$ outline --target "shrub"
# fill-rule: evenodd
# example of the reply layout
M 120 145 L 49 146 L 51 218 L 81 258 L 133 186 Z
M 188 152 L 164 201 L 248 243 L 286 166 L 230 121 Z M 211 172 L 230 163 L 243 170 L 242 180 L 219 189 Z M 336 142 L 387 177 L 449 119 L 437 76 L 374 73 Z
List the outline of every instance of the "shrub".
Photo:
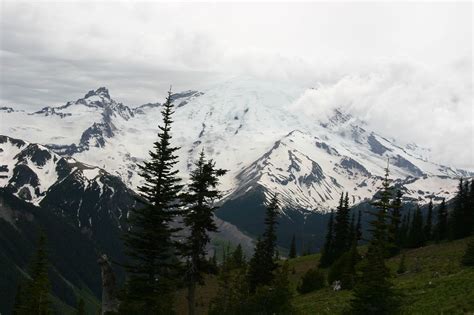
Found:
M 297 288 L 297 291 L 301 294 L 309 293 L 310 292 L 321 289 L 325 286 L 325 276 L 323 272 L 318 269 L 309 269 L 303 276 L 300 283 Z
M 397 274 L 401 274 L 405 273 L 407 269 L 406 266 L 406 258 L 405 254 L 403 254 L 400 260 L 400 262 L 397 270 Z
M 474 266 L 474 239 L 472 239 L 468 244 L 464 255 L 462 259 L 461 263 L 466 266 Z
M 337 260 L 333 264 L 330 268 L 328 275 L 328 281 L 331 285 L 335 281 L 339 280 L 341 283 L 342 289 L 352 289 L 355 283 L 356 265 L 360 259 L 355 246 L 352 250 L 344 254 Z

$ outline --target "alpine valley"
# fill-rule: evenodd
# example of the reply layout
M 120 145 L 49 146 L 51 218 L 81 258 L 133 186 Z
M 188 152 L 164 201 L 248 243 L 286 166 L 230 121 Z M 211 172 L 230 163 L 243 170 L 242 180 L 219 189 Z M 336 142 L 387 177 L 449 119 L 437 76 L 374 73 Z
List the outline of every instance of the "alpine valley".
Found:
M 443 199 L 449 200 L 455 195 L 459 178 L 474 176 L 471 172 L 433 163 L 426 156 L 427 150 L 413 144 L 401 144 L 390 138 L 368 130 L 368 123 L 345 112 L 344 105 L 321 118 L 300 114 L 294 104 L 301 104 L 306 93 L 318 93 L 317 89 L 293 87 L 283 83 L 263 81 L 246 77 L 238 77 L 199 91 L 186 91 L 173 94 L 174 109 L 173 144 L 180 147 L 178 170 L 184 183 L 193 164 L 202 150 L 216 161 L 217 166 L 228 170 L 219 187 L 224 192 L 217 215 L 220 232 L 214 236 L 214 248 L 223 241 L 242 244 L 248 253 L 253 247 L 252 240 L 262 233 L 265 199 L 271 193 L 278 193 L 282 204 L 278 241 L 283 250 L 288 247 L 292 236 L 296 235 L 300 251 L 304 245 L 318 251 L 324 238 L 328 212 L 336 207 L 342 192 L 348 192 L 352 206 L 364 208 L 378 190 L 388 160 L 390 165 L 390 177 L 403 193 L 404 201 L 425 204 L 432 198 L 435 203 Z M 160 120 L 161 104 L 157 102 L 131 107 L 114 100 L 105 86 L 86 93 L 83 97 L 60 106 L 48 106 L 38 111 L 29 112 L 20 108 L 0 107 L 0 210 L 1 264 L 13 274 L 25 269 L 38 224 L 45 226 L 52 250 L 70 258 L 67 263 L 53 256 L 53 292 L 67 308 L 74 305 L 72 291 L 85 290 L 89 296 L 100 296 L 100 274 L 95 262 L 98 252 L 105 252 L 116 261 L 124 260 L 120 234 L 127 225 L 128 210 L 139 205 L 136 190 L 141 183 L 137 165 L 146 160 L 157 134 L 157 124 Z M 2 284 L 11 285 L 13 276 L 2 273 Z M 0 299 L 0 304 L 13 300 L 13 295 Z M 86 278 L 80 274 L 83 270 L 92 270 Z M 319 106 L 304 102 L 303 106 Z

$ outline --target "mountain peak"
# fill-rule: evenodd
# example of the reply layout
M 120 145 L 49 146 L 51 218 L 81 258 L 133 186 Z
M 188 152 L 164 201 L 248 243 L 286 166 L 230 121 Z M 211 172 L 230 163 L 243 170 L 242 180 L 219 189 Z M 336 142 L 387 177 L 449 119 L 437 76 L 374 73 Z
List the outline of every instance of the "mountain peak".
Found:
M 110 97 L 108 89 L 105 87 L 100 87 L 96 90 L 91 90 L 86 94 L 84 98 L 89 98 L 95 96 L 100 96 L 105 98 L 110 99 Z

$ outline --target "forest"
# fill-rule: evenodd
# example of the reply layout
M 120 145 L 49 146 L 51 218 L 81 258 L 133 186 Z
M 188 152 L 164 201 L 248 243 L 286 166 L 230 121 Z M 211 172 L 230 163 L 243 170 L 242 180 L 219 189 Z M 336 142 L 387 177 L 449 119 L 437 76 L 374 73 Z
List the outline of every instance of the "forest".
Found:
M 421 273 L 431 263 L 422 260 L 427 250 L 449 251 L 450 246 L 458 248 L 461 253 L 448 262 L 448 268 L 466 272 L 473 278 L 474 255 L 474 180 L 460 178 L 456 198 L 435 204 L 431 201 L 425 209 L 414 203 L 404 204 L 402 191 L 391 184 L 389 160 L 382 183 L 371 204 L 368 228 L 363 228 L 361 211 L 352 211 L 349 193 L 341 193 L 338 207 L 331 212 L 326 232 L 324 247 L 319 254 L 298 253 L 294 236 L 287 255 L 281 254 L 277 242 L 278 217 L 282 214 L 278 195 L 268 190 L 263 233 L 257 238 L 252 257 L 246 257 L 241 246 L 225 249 L 222 256 L 210 255 L 206 247 L 210 241 L 209 234 L 218 230 L 213 218 L 221 195 L 219 188 L 219 178 L 227 173 L 201 151 L 189 175 L 190 180 L 184 185 L 175 166 L 179 158 L 179 148 L 173 145 L 172 131 L 174 107 L 171 90 L 163 107 L 156 141 L 150 150 L 148 160 L 139 166 L 143 184 L 139 189 L 139 205 L 130 210 L 129 226 L 122 238 L 128 260 L 115 263 L 126 270 L 126 282 L 119 286 L 116 282 L 113 273 L 114 267 L 104 254 L 100 259 L 103 281 L 102 307 L 94 312 L 81 299 L 77 303 L 77 314 L 230 314 L 314 314 L 323 313 L 370 314 L 396 314 L 407 312 L 408 289 L 400 285 L 399 279 L 407 275 Z M 41 233 L 30 264 L 29 275 L 23 279 L 17 289 L 13 314 L 54 314 L 48 275 L 48 239 Z M 329 295 L 325 301 L 333 300 L 341 305 L 340 309 L 328 309 L 326 304 L 310 303 L 311 298 L 321 298 L 318 292 Z M 206 302 L 202 301 L 202 290 L 212 284 L 214 293 Z M 474 311 L 473 303 L 467 303 L 464 310 L 453 310 L 461 313 Z M 430 270 L 433 281 L 443 276 L 440 271 Z M 342 303 L 335 295 L 340 293 L 345 294 Z M 466 289 L 474 292 L 471 278 L 471 286 Z

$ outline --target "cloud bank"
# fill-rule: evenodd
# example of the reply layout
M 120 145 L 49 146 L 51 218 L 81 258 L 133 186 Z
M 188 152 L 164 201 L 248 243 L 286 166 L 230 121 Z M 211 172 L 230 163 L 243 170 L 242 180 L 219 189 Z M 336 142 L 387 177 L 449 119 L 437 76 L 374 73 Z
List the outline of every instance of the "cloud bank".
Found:
M 220 3 L 187 3 L 181 4 L 142 2 L 31 2 L 6 0 L 0 3 L 0 104 L 21 106 L 32 109 L 48 105 L 57 105 L 82 96 L 87 90 L 107 85 L 115 99 L 132 106 L 161 100 L 172 83 L 175 90 L 203 89 L 213 83 L 235 75 L 250 75 L 266 80 L 288 81 L 301 86 L 318 88 L 308 91 L 299 102 L 300 110 L 317 117 L 336 107 L 344 107 L 352 113 L 368 121 L 380 133 L 433 148 L 434 160 L 452 165 L 474 169 L 472 66 L 472 3 L 276 3 Z

